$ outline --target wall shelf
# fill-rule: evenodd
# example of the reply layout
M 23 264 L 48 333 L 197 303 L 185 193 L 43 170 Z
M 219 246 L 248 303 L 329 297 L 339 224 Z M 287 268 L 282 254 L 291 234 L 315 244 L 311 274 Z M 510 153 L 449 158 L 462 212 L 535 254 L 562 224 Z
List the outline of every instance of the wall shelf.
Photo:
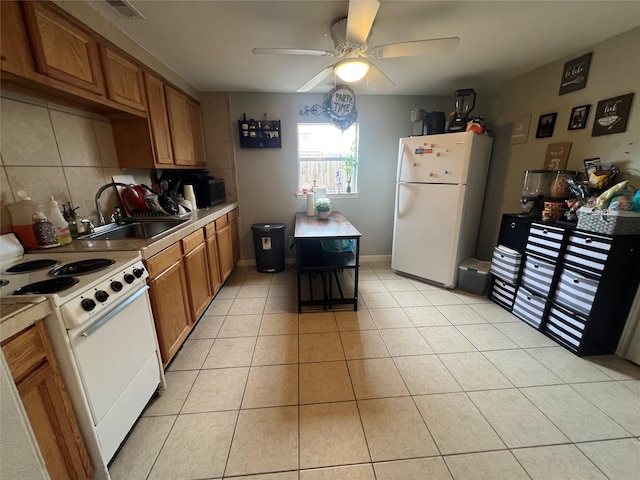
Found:
M 251 120 L 238 120 L 238 124 L 240 144 L 240 148 L 281 148 L 281 135 L 280 120 Z

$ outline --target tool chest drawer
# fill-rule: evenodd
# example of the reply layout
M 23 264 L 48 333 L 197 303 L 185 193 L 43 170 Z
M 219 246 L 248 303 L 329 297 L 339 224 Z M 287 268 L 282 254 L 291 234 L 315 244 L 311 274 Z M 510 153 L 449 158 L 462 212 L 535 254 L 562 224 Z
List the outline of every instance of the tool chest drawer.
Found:
M 530 227 L 527 243 L 525 247 L 525 253 L 528 253 L 555 260 L 558 259 L 562 250 L 565 233 L 565 229 L 536 223 L 532 223 Z
M 547 299 L 534 294 L 520 285 L 517 290 L 516 296 L 512 313 L 518 317 L 536 328 L 539 328 L 542 322 L 544 316 Z
M 564 268 L 561 273 L 557 288 L 555 294 L 554 301 L 588 318 L 599 286 L 599 280 L 594 278 L 590 278 L 577 272 Z
M 499 278 L 508 282 L 515 283 L 518 281 L 522 257 L 522 254 L 503 245 L 499 245 L 494 248 L 490 270 L 492 274 Z
M 513 305 L 516 293 L 516 285 L 508 282 L 499 278 L 495 278 L 492 289 L 490 294 L 490 298 L 504 308 L 510 311 L 512 310 Z
M 521 284 L 531 291 L 543 296 L 548 296 L 550 292 L 555 270 L 555 264 L 549 262 L 532 255 L 526 255 L 524 268 L 522 273 Z

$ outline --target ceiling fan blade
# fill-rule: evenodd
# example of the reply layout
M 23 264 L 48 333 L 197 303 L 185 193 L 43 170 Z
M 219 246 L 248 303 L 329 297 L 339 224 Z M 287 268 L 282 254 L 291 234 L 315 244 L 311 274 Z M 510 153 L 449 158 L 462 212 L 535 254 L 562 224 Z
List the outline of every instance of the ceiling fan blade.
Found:
M 359 44 L 365 44 L 368 37 L 380 4 L 377 0 L 350 0 L 347 18 L 346 39 L 351 42 Z
M 331 57 L 335 54 L 333 52 L 324 50 L 306 49 L 282 48 L 254 48 L 251 53 L 258 54 L 270 54 L 293 55 L 314 56 Z
M 459 37 L 449 37 L 447 38 L 442 38 L 405 42 L 383 45 L 375 47 L 370 51 L 369 56 L 373 58 L 388 58 L 414 56 L 442 53 L 451 53 L 456 51 L 460 41 Z
M 332 66 L 327 67 L 313 77 L 302 86 L 295 91 L 299 93 L 307 92 L 312 89 L 328 76 L 333 73 L 334 65 L 330 65 Z
M 384 91 L 396 85 L 378 66 L 370 62 L 370 68 L 367 77 L 367 81 L 370 87 L 378 91 Z

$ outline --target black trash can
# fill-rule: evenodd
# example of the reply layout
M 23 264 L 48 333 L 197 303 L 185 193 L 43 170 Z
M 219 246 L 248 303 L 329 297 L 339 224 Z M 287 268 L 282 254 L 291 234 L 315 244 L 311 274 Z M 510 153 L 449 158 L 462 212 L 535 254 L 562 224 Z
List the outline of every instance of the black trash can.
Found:
M 269 224 L 252 224 L 252 227 L 257 271 L 265 273 L 273 273 L 283 271 L 285 267 L 284 254 L 284 242 L 285 224 L 281 223 L 273 223 Z

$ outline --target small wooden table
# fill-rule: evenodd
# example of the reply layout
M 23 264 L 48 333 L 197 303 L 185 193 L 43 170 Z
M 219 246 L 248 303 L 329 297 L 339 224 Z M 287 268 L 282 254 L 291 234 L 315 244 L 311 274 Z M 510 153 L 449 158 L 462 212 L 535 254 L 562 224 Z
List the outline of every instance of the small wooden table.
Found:
M 361 233 L 339 212 L 333 211 L 328 219 L 324 220 L 308 216 L 305 211 L 296 213 L 294 224 L 294 238 L 291 248 L 296 248 L 297 293 L 298 297 L 298 312 L 302 313 L 302 306 L 316 306 L 321 305 L 325 310 L 339 304 L 352 304 L 354 311 L 357 311 L 359 259 Z M 302 299 L 301 277 L 303 273 L 320 274 L 323 285 L 323 299 L 313 299 L 313 291 L 310 278 L 310 299 Z M 337 273 L 345 269 L 354 269 L 354 282 L 353 295 L 345 298 Z M 344 251 L 328 251 L 333 244 L 326 242 L 334 240 L 354 240 L 349 244 L 350 248 Z M 334 277 L 341 297 L 333 299 L 333 281 Z

